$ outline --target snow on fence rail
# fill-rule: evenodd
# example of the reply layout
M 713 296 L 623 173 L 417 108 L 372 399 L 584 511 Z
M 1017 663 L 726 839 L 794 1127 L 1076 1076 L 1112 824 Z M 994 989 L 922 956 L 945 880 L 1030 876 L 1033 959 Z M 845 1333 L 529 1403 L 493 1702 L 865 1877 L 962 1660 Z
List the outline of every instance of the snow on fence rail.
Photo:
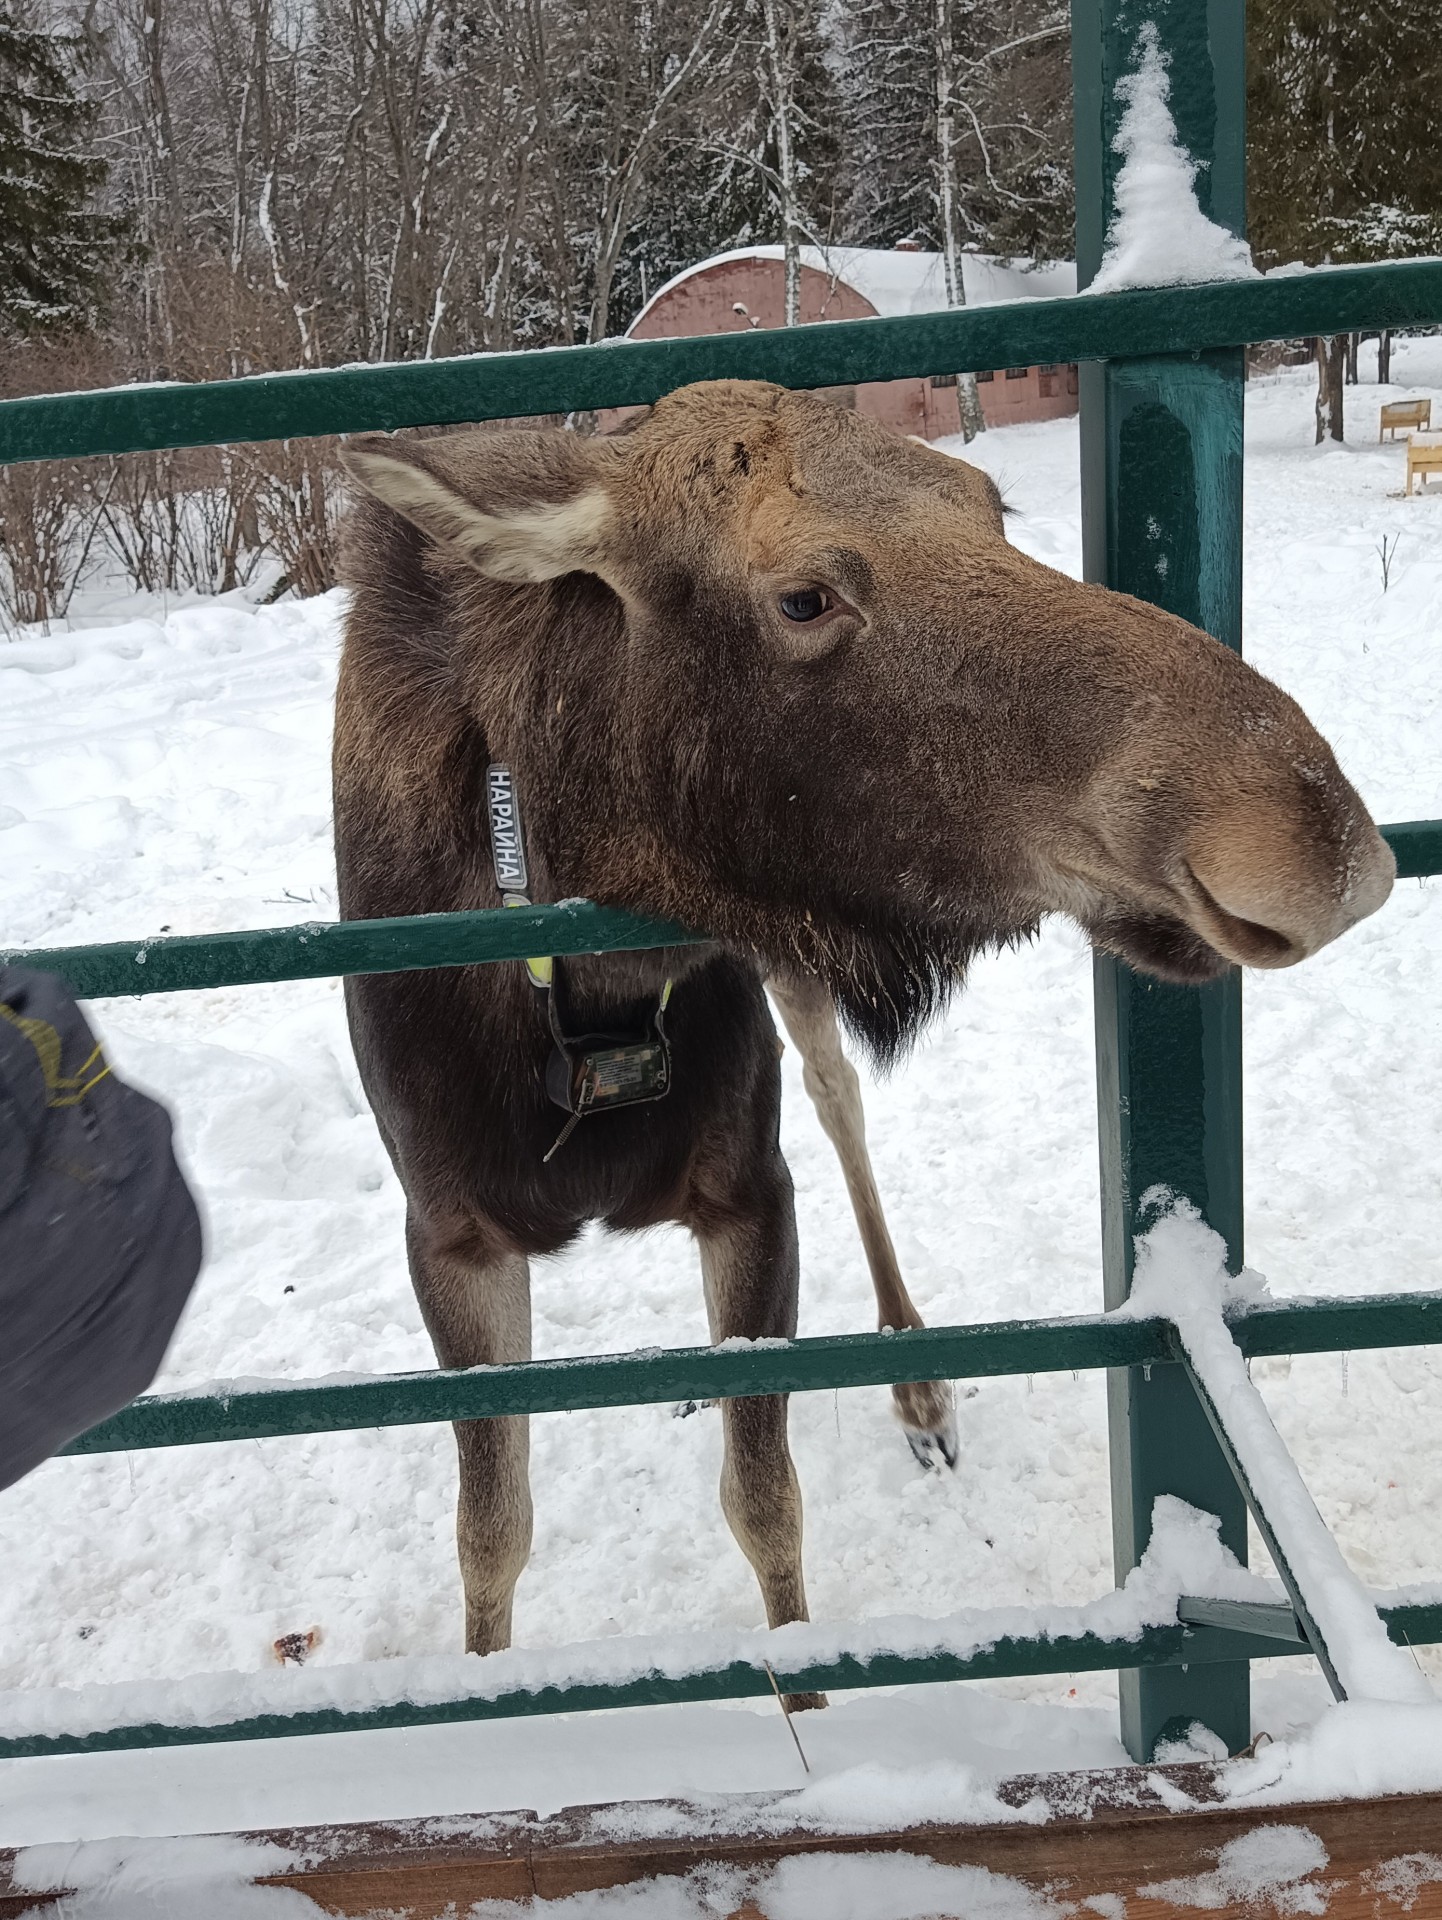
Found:
M 787 1691 L 866 1688 L 938 1681 L 1217 1662 L 1308 1653 L 1307 1642 L 1286 1629 L 1295 1616 L 1270 1584 L 1240 1567 L 1220 1543 L 1217 1521 L 1178 1500 L 1162 1499 L 1148 1550 L 1122 1587 L 1077 1607 L 964 1609 L 938 1618 L 898 1616 L 851 1624 L 795 1623 L 773 1630 L 723 1630 L 608 1639 L 550 1648 L 510 1649 L 490 1655 L 426 1655 L 364 1663 L 0 1693 L 0 1758 L 217 1742 L 719 1699 L 770 1697 L 774 1682 Z M 1381 1617 L 1392 1644 L 1402 1647 L 1442 1635 L 1442 1604 L 1383 1605 Z M 1225 1624 L 1200 1619 L 1216 1610 Z

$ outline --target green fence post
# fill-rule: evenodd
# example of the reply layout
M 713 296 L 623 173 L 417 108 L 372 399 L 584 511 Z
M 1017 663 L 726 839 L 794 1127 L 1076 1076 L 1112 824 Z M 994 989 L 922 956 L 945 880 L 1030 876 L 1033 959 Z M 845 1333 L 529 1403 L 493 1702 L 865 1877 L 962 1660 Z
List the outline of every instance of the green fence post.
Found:
M 1166 607 L 1240 649 L 1243 352 L 1232 347 L 1198 354 L 1092 363 L 1080 370 L 1085 577 Z M 1200 990 L 1161 985 L 1099 955 L 1095 975 L 1105 1300 L 1114 1307 L 1131 1289 L 1133 1237 L 1146 1223 L 1142 1200 L 1157 1185 L 1188 1197 L 1224 1237 L 1234 1269 L 1242 1260 L 1241 1005 L 1237 975 Z M 1073 0 L 1078 270 L 1084 287 L 1100 264 L 1122 158 L 1111 146 L 1124 108 L 1115 83 L 1135 68 L 1142 26 L 1152 22 L 1171 78 L 1171 106 L 1181 142 L 1200 164 L 1195 187 L 1203 212 L 1236 233 L 1244 231 L 1244 0 Z M 1120 1581 L 1146 1549 L 1155 1497 L 1169 1492 L 1221 1517 L 1223 1541 L 1245 1560 L 1247 1529 L 1245 1504 L 1181 1368 L 1115 1369 L 1108 1376 L 1115 1567 Z M 1201 1720 L 1234 1751 L 1250 1739 L 1249 1666 L 1233 1663 L 1120 1674 L 1122 1738 L 1136 1760 L 1150 1759 L 1159 1738 Z

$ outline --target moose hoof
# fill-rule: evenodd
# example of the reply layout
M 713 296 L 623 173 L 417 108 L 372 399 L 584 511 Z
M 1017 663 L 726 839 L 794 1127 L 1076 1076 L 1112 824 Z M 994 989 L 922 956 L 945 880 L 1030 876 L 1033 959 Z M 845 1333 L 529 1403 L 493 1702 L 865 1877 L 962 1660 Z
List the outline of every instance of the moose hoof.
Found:
M 958 1456 L 958 1444 L 955 1429 L 953 1425 L 946 1429 L 930 1432 L 906 1431 L 906 1438 L 916 1460 L 927 1471 L 940 1471 L 943 1466 L 954 1471 Z
M 952 1392 L 949 1382 L 899 1383 L 893 1390 L 896 1413 L 915 1458 L 926 1470 L 954 1469 L 959 1455 L 959 1449 Z

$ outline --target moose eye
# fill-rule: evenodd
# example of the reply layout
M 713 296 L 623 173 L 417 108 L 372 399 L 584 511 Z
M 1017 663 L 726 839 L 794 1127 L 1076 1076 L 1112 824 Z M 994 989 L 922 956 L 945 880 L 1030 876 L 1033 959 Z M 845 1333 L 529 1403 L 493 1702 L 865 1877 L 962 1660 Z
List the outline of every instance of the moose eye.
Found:
M 833 603 L 828 595 L 818 587 L 794 590 L 780 597 L 779 603 L 780 611 L 788 621 L 798 624 L 807 624 L 817 620 L 832 607 Z

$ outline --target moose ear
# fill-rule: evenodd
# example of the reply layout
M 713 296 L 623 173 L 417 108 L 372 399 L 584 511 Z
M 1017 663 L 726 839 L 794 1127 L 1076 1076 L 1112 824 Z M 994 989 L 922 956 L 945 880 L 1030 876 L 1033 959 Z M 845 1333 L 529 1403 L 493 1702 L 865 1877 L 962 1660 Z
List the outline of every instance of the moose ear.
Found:
M 344 468 L 360 486 L 487 576 L 506 581 L 538 583 L 580 570 L 605 575 L 605 541 L 614 514 L 599 460 L 591 457 L 591 444 L 568 435 L 498 434 L 445 436 L 427 440 L 398 440 L 378 433 L 352 439 L 340 452 Z

